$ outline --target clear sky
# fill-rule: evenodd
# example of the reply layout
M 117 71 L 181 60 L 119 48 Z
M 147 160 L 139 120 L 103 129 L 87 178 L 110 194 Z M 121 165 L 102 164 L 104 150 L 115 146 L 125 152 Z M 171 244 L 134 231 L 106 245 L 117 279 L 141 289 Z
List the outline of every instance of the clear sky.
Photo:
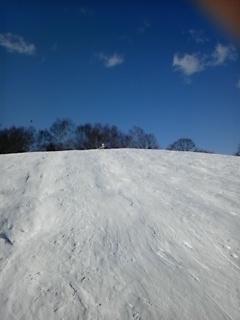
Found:
M 232 38 L 208 19 L 198 8 L 192 6 L 190 2 L 182 0 L 162 1 L 70 1 L 20 1 L 2 0 L 0 4 L 0 122 L 3 127 L 13 125 L 30 125 L 30 120 L 36 128 L 46 128 L 57 118 L 67 117 L 77 123 L 96 122 L 116 124 L 124 131 L 136 124 L 147 131 L 154 133 L 158 139 L 161 147 L 165 147 L 179 137 L 191 137 L 198 146 L 221 153 L 233 153 L 240 142 L 240 63 L 239 44 Z

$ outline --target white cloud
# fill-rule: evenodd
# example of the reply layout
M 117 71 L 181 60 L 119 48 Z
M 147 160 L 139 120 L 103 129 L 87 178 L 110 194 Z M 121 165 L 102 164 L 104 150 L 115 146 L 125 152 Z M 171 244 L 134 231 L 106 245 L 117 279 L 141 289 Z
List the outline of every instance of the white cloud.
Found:
M 237 53 L 235 48 L 231 45 L 226 46 L 219 43 L 220 44 L 217 44 L 212 54 L 212 60 L 210 60 L 209 64 L 215 66 L 221 65 L 228 61 L 233 61 L 237 59 Z
M 101 53 L 100 53 L 98 57 L 99 57 L 100 61 L 102 61 L 102 62 L 106 68 L 111 68 L 121 64 L 124 63 L 124 56 L 120 54 L 116 53 L 112 54 L 113 55 L 108 55 Z
M 190 54 L 189 53 L 185 53 L 181 55 L 175 53 L 173 57 L 173 66 L 175 71 L 180 71 L 186 76 L 190 76 L 194 74 L 205 70 L 210 67 L 215 67 L 223 65 L 230 61 L 235 61 L 238 57 L 236 49 L 231 45 L 227 45 L 217 44 L 215 48 L 212 53 L 207 55 L 205 54 L 194 53 Z
M 28 43 L 26 42 L 22 36 L 16 35 L 10 33 L 6 33 L 4 34 L 0 34 L 0 46 L 5 47 L 8 52 L 15 53 L 13 52 L 26 55 L 32 55 L 36 52 L 36 48 L 34 44 Z
M 174 67 L 176 71 L 181 71 L 184 75 L 189 76 L 195 73 L 203 71 L 205 67 L 204 62 L 202 58 L 196 54 L 182 54 L 184 55 L 175 54 L 173 58 L 173 67 Z

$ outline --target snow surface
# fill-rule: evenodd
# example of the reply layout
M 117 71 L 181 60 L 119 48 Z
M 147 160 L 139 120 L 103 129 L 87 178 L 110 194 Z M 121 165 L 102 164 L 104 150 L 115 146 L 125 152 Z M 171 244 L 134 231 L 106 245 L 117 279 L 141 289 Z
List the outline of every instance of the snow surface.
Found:
M 0 155 L 0 320 L 100 319 L 109 320 L 121 319 L 146 320 L 152 319 L 181 320 L 214 319 L 240 320 L 240 158 L 236 157 L 182 152 L 119 149 L 112 150 L 78 151 Z

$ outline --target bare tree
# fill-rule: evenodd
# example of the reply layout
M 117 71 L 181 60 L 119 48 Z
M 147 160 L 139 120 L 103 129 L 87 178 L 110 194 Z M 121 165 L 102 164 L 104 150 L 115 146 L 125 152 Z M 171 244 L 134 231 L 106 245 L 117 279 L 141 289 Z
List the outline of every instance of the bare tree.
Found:
M 34 140 L 35 131 L 33 127 L 27 128 L 21 127 L 17 128 L 13 126 L 13 127 L 0 130 L 0 153 L 4 154 L 5 153 L 17 153 L 31 151 L 31 150 Z
M 182 151 L 196 151 L 196 146 L 194 142 L 191 139 L 187 138 L 181 138 L 179 139 L 170 145 L 167 149 L 167 150 Z

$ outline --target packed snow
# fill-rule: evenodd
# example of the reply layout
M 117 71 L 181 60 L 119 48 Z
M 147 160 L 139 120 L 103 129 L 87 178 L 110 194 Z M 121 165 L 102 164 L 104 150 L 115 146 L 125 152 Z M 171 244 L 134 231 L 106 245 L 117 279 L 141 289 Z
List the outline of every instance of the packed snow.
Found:
M 193 153 L 150 150 L 117 149 L 104 150 L 53 152 L 0 155 L 0 320 L 55 320 L 95 319 L 114 320 L 126 319 L 141 320 L 161 319 L 172 320 L 240 320 L 240 157 Z

